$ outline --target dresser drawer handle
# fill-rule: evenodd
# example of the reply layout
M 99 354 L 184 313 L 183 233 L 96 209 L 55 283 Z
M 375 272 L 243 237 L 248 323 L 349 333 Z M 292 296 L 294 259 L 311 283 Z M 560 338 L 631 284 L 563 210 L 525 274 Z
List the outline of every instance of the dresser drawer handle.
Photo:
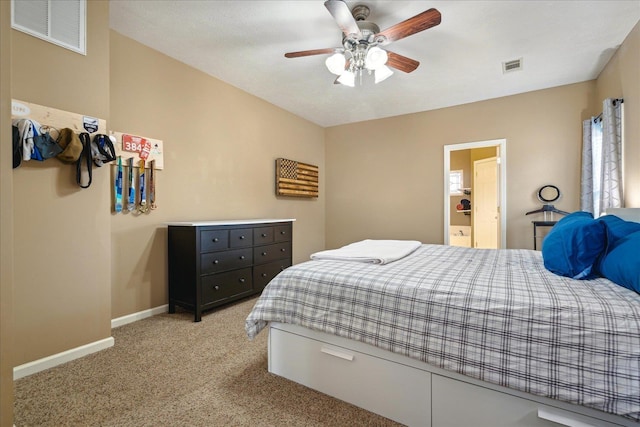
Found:
M 285 252 L 287 250 L 285 248 L 281 248 L 281 252 Z
M 243 256 L 242 254 L 239 258 L 240 260 L 244 260 L 245 258 L 244 254 Z
M 245 278 L 240 278 L 239 281 L 241 283 L 245 283 Z
M 286 231 L 281 231 L 280 233 L 281 235 L 285 235 L 286 233 Z
M 263 237 L 267 237 L 267 234 L 266 233 L 262 233 L 261 236 Z
M 265 256 L 267 255 L 267 252 L 261 252 L 263 253 L 260 255 Z
M 213 288 L 215 289 L 213 290 L 217 290 L 215 291 L 219 290 L 219 286 L 217 285 L 216 284 Z
M 263 277 L 267 277 L 267 274 L 266 273 L 262 273 L 261 276 Z
M 219 263 L 219 259 L 218 261 L 217 259 L 213 261 L 213 264 L 218 264 Z
M 219 241 L 219 238 L 215 237 L 217 238 L 213 238 L 213 240 L 212 240 L 214 243 Z
M 244 240 L 245 238 L 244 234 L 243 236 L 242 234 L 239 238 L 240 240 Z

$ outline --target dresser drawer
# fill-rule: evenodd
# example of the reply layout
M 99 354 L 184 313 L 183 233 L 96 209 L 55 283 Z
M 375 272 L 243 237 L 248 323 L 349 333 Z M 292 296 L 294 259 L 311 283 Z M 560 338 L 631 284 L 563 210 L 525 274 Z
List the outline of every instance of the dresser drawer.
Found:
M 265 244 L 274 243 L 274 227 L 260 227 L 253 230 L 254 244 L 258 245 Z
M 207 276 L 203 276 L 201 280 L 203 304 L 206 304 L 237 296 L 243 293 L 252 291 L 252 268 L 244 268 L 246 269 L 236 270 L 225 273 L 216 274 Z
M 235 229 L 229 231 L 229 239 L 230 247 L 233 248 L 249 246 L 253 245 L 253 229 Z
M 228 230 L 202 230 L 200 236 L 200 248 L 202 252 L 218 250 L 229 248 L 228 247 L 229 242 L 228 235 L 229 237 Z
M 291 242 L 284 242 L 281 243 L 258 247 L 254 248 L 253 252 L 254 256 L 254 264 L 261 264 L 285 258 L 291 258 Z
M 292 230 L 291 224 L 287 224 L 285 225 L 281 225 L 274 227 L 274 238 L 275 242 L 278 242 L 291 241 L 291 228 Z
M 257 266 L 254 269 L 253 282 L 254 290 L 260 291 L 279 273 L 283 270 L 291 265 L 290 258 L 281 260 Z
M 200 270 L 201 274 L 206 274 L 219 272 L 251 266 L 253 262 L 253 252 L 251 248 L 241 249 L 217 252 L 206 253 L 201 255 L 201 266 Z

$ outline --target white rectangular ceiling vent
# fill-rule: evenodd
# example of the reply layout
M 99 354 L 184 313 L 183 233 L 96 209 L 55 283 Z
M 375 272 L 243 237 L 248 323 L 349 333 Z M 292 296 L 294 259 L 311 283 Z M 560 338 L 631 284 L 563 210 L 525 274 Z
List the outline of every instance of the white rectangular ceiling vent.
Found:
M 67 0 L 63 1 L 53 0 L 11 0 L 11 8 L 12 28 L 79 53 L 86 54 L 86 0 Z
M 513 60 L 504 62 L 503 63 L 503 73 L 506 73 L 514 71 L 521 70 L 522 68 L 522 58 L 521 58 Z

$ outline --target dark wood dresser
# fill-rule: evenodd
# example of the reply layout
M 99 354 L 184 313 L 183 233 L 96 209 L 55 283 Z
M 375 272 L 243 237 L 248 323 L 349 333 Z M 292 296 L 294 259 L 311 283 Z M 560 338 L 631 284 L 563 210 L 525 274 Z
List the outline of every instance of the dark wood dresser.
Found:
M 229 302 L 261 292 L 268 282 L 280 272 L 292 264 L 292 226 L 294 219 L 256 219 L 250 220 L 210 221 L 194 222 L 172 222 L 168 224 L 169 313 L 174 313 L 177 306 L 193 311 L 197 322 L 201 321 L 202 312 Z

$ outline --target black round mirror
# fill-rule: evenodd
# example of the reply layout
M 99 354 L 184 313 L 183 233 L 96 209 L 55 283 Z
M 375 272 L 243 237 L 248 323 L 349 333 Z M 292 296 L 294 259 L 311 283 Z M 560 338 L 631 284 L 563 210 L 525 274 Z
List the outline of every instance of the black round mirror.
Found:
M 539 189 L 538 194 L 538 199 L 542 202 L 547 203 L 557 201 L 560 197 L 560 191 L 557 186 L 551 185 L 545 185 Z

